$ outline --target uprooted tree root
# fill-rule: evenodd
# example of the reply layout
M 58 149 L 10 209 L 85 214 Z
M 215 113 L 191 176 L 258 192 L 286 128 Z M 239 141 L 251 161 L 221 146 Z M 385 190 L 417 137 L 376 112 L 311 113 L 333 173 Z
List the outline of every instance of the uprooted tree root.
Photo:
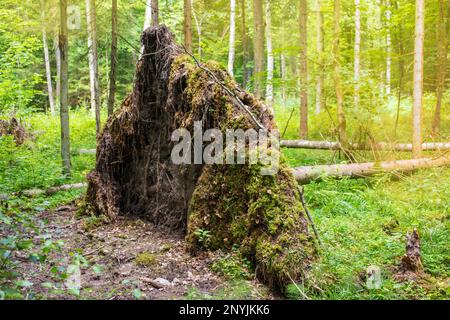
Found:
M 258 129 L 257 123 L 270 132 L 276 128 L 270 110 L 261 102 L 238 87 L 234 81 L 222 68 L 211 62 L 201 66 L 173 42 L 173 36 L 164 25 L 145 30 L 141 40 L 145 49 L 137 68 L 133 91 L 124 102 L 122 108 L 109 119 L 98 141 L 96 168 L 88 175 L 87 206 L 93 211 L 113 219 L 119 215 L 141 215 L 158 225 L 168 226 L 174 229 L 185 230 L 189 250 L 193 253 L 206 249 L 228 249 L 238 245 L 243 255 L 253 262 L 258 276 L 274 288 L 281 288 L 292 280 L 301 281 L 315 252 L 312 238 L 308 232 L 308 223 L 304 215 L 296 183 L 289 169 L 282 160 L 277 174 L 264 176 L 260 174 L 260 164 L 228 165 L 174 165 L 171 160 L 171 152 L 175 143 L 170 140 L 174 129 L 184 128 L 193 134 L 195 121 L 202 121 L 203 131 L 212 128 L 218 128 L 223 131 L 227 128 Z
M 11 135 L 15 141 L 16 145 L 22 145 L 27 137 L 29 136 L 25 129 L 19 122 L 16 118 L 12 117 L 9 121 L 7 120 L 0 120 L 0 136 L 5 135 Z

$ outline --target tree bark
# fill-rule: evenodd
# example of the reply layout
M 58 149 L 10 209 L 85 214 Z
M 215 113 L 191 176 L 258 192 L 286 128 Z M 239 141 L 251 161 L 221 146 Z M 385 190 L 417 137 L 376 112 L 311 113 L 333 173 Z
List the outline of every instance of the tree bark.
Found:
M 231 76 L 234 76 L 233 67 L 234 69 L 235 49 L 235 18 L 236 0 L 230 0 L 230 26 L 229 43 L 228 62 L 228 66 L 227 70 Z
M 143 28 L 144 32 L 149 26 L 150 28 L 152 21 L 152 0 L 146 0 L 145 14 L 144 19 L 144 24 Z
M 315 113 L 319 114 L 324 107 L 324 98 L 323 96 L 324 80 L 324 32 L 323 19 L 322 4 L 321 0 L 317 0 L 317 36 L 316 45 L 318 57 L 318 66 L 316 88 L 316 104 Z
M 399 50 L 398 69 L 399 76 L 398 85 L 397 106 L 395 123 L 394 126 L 394 138 L 396 138 L 400 114 L 400 109 L 402 96 L 403 86 L 404 73 L 405 63 L 404 55 L 405 53 L 403 41 L 403 28 L 401 23 L 399 23 L 398 28 L 398 36 L 397 41 Z M 399 7 L 398 0 L 395 3 L 397 11 Z
M 260 99 L 263 95 L 263 84 L 264 62 L 264 34 L 263 15 L 262 17 L 263 9 L 263 0 L 253 0 L 254 27 L 254 88 L 255 98 Z
M 410 160 L 401 160 L 389 162 L 380 162 L 362 163 L 329 165 L 307 166 L 293 169 L 293 173 L 297 181 L 302 184 L 309 183 L 309 182 L 322 177 L 332 177 L 336 178 L 347 177 L 357 178 L 362 177 L 367 177 L 378 174 L 396 171 L 406 172 L 426 168 L 430 168 L 450 165 L 450 156 L 435 159 L 431 158 L 422 158 Z
M 273 107 L 274 98 L 273 91 L 273 82 L 274 62 L 271 27 L 271 15 L 270 0 L 266 0 L 265 3 L 266 9 L 265 7 L 266 17 L 266 36 L 267 58 L 267 72 L 266 95 L 266 102 L 269 107 Z
M 308 16 L 307 7 L 307 0 L 300 0 L 299 5 L 299 14 L 300 52 L 300 117 L 300 127 L 299 136 L 303 139 L 307 138 L 308 134 L 308 97 L 307 84 L 308 80 L 307 65 L 307 20 Z
M 386 38 L 386 94 L 389 95 L 391 94 L 391 71 L 392 59 L 391 50 L 392 52 L 391 43 L 391 27 L 390 29 L 391 21 L 391 13 L 390 4 L 391 6 L 390 0 L 387 0 L 386 5 L 387 9 L 386 10 L 386 27 L 387 31 Z
M 346 120 L 344 110 L 344 100 L 341 81 L 341 76 L 340 74 L 341 70 L 340 55 L 340 13 L 341 7 L 340 0 L 334 0 L 334 31 L 333 42 L 334 76 L 334 80 L 336 96 L 337 103 L 338 131 L 338 138 L 340 143 L 345 147 L 347 143 L 346 128 Z
M 55 115 L 55 103 L 53 95 L 53 87 L 52 82 L 51 71 L 49 53 L 48 45 L 47 41 L 47 37 L 45 29 L 43 29 L 42 32 L 43 41 L 44 53 L 44 57 L 46 73 L 47 86 L 48 90 L 48 96 L 51 115 Z
M 152 17 L 152 21 L 151 25 L 153 26 L 157 26 L 159 23 L 159 1 L 157 0 L 151 0 Z
M 61 70 L 61 55 L 59 45 L 59 35 L 57 30 L 55 33 L 54 44 L 54 48 L 56 67 L 56 78 L 55 80 L 56 84 L 55 103 L 57 107 L 59 107 L 60 101 L 60 95 L 59 97 L 60 91 L 60 86 L 61 80 L 60 82 L 61 76 L 60 72 Z
M 59 92 L 60 100 L 60 112 L 61 134 L 61 153 L 63 169 L 63 174 L 70 175 L 71 171 L 70 154 L 70 141 L 69 120 L 68 97 L 68 41 L 67 18 L 67 0 L 60 0 L 60 21 L 59 44 L 59 50 L 61 55 L 60 76 L 61 74 L 60 94 Z
M 91 110 L 95 113 L 96 125 L 96 134 L 98 135 L 100 131 L 100 98 L 99 87 L 98 64 L 97 39 L 96 17 L 95 0 L 86 0 L 86 11 L 87 25 L 89 57 L 90 85 L 91 106 Z
M 241 0 L 241 15 L 242 39 L 243 61 L 242 67 L 243 73 L 243 77 L 242 84 L 244 89 L 246 89 L 248 80 L 248 73 L 247 66 L 248 56 L 246 27 L 246 9 L 245 11 L 246 4 L 245 0 Z
M 184 45 L 186 50 L 190 53 L 192 53 L 192 11 L 191 13 L 192 7 L 191 0 L 184 0 L 184 25 L 183 23 L 184 31 Z
M 360 4 L 360 0 L 355 0 L 355 29 L 354 52 L 354 104 L 356 109 L 359 109 L 360 103 L 360 96 L 359 92 L 360 88 L 360 60 L 361 38 L 361 19 Z
M 445 82 L 447 63 L 447 52 L 448 42 L 447 37 L 446 14 L 448 5 L 448 1 L 444 0 L 439 0 L 439 18 L 437 36 L 437 44 L 438 48 L 437 59 L 436 90 L 436 104 L 434 116 L 432 124 L 432 135 L 438 135 L 440 130 L 441 114 L 442 103 L 443 95 L 445 87 Z
M 111 17 L 112 21 L 111 44 L 111 61 L 109 77 L 109 84 L 108 107 L 108 116 L 112 115 L 114 110 L 115 97 L 116 89 L 116 77 L 117 55 L 117 36 L 118 32 L 117 19 L 117 0 L 112 0 L 112 4 Z
M 425 4 L 425 0 L 416 0 L 416 10 L 415 33 L 414 65 L 414 75 L 413 106 L 413 148 L 412 152 L 413 158 L 420 158 L 422 152 L 421 148 L 422 142 L 422 134 L 421 130 L 422 124 L 423 89 L 423 82 L 424 36 L 424 24 Z
M 339 142 L 327 141 L 296 140 L 280 140 L 280 147 L 293 148 L 309 149 L 332 150 L 341 150 L 342 146 Z M 380 143 L 366 144 L 368 145 L 354 144 L 348 144 L 347 148 L 351 150 L 376 150 L 399 151 L 412 151 L 412 144 L 404 143 L 392 143 L 378 142 Z M 446 150 L 450 150 L 450 142 L 434 142 L 432 143 L 423 143 L 421 148 L 425 151 Z

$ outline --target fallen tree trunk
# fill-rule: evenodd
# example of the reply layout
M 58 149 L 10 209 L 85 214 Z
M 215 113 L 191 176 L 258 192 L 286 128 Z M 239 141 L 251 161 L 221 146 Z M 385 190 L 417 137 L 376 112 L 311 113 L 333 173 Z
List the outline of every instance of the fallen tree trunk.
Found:
M 283 161 L 279 166 L 279 170 L 272 175 L 261 175 L 262 163 L 252 164 L 247 161 L 242 164 L 205 164 L 201 161 L 174 163 L 171 156 L 179 142 L 171 139 L 174 133 L 180 134 L 180 130 L 189 133 L 188 143 L 200 126 L 202 133 L 210 129 L 217 129 L 223 137 L 227 129 L 260 130 L 266 133 L 276 129 L 272 113 L 266 105 L 238 87 L 234 80 L 216 63 L 200 64 L 173 42 L 173 36 L 165 26 L 161 25 L 145 30 L 141 39 L 144 50 L 137 67 L 133 91 L 125 100 L 120 110 L 110 117 L 98 139 L 95 169 L 88 176 L 89 183 L 86 198 L 86 209 L 113 219 L 120 215 L 139 215 L 157 224 L 185 231 L 189 251 L 194 253 L 200 250 L 228 250 L 238 245 L 243 256 L 253 263 L 258 277 L 271 286 L 281 289 L 292 280 L 301 281 L 315 253 L 314 238 L 308 233 L 308 221 L 303 211 L 297 184 L 289 167 Z M 245 143 L 247 154 L 261 152 L 261 148 Z M 182 153 L 192 160 L 192 152 L 196 158 L 199 154 L 194 142 L 193 150 Z M 279 150 L 272 150 L 272 154 L 279 154 Z M 214 139 L 220 135 L 216 132 Z
M 47 189 L 46 190 L 42 189 L 35 188 L 12 193 L 13 196 L 21 196 L 32 197 L 40 195 L 51 195 L 58 192 L 63 191 L 65 191 L 75 189 L 80 189 L 86 187 L 87 187 L 87 183 L 76 183 L 72 184 L 68 184 L 57 186 L 51 187 Z M 7 200 L 11 197 L 7 194 L 0 194 L 0 200 Z
M 86 154 L 91 155 L 95 155 L 96 153 L 96 149 L 78 149 L 77 152 L 77 154 L 82 155 Z
M 408 171 L 413 171 L 417 169 L 445 166 L 450 165 L 450 156 L 434 158 L 426 158 L 407 160 L 400 160 L 388 162 L 377 162 L 363 163 L 345 164 L 325 165 L 309 166 L 294 168 L 293 173 L 298 182 L 304 184 L 321 177 L 334 177 L 338 178 L 347 176 L 350 177 L 366 177 L 381 173 L 385 173 L 395 171 L 407 172 Z
M 311 149 L 328 150 L 341 150 L 342 148 L 340 142 L 324 141 L 296 140 L 281 140 L 280 147 L 293 148 Z M 349 144 L 348 149 L 353 150 L 375 150 L 398 151 L 406 151 L 404 152 L 412 151 L 412 144 L 406 143 L 389 143 L 379 142 L 381 143 L 369 144 L 362 145 L 360 144 Z M 445 150 L 450 150 L 450 142 L 437 142 L 433 143 L 432 142 L 428 143 L 422 143 L 422 150 L 426 151 Z
M 14 193 L 14 195 L 23 195 L 29 197 L 31 197 L 39 195 L 51 195 L 58 192 L 63 191 L 65 191 L 75 189 L 80 189 L 86 187 L 87 187 L 87 183 L 75 183 L 73 184 L 68 184 L 57 186 L 51 187 L 45 190 L 41 189 L 31 189 L 18 192 Z

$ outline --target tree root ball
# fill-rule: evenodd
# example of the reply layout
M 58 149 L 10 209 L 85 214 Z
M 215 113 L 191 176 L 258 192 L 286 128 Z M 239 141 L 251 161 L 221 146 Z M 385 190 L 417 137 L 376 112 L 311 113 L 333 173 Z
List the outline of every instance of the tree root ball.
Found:
M 270 132 L 276 129 L 270 108 L 239 87 L 223 68 L 212 62 L 200 65 L 179 46 L 175 44 L 171 33 L 164 25 L 147 29 L 142 36 L 143 54 L 138 64 L 132 93 L 128 96 L 119 110 L 109 118 L 99 138 L 96 167 L 88 176 L 87 205 L 89 209 L 113 219 L 119 215 L 139 215 L 157 224 L 186 232 L 187 248 L 193 253 L 203 250 L 228 249 L 238 246 L 242 255 L 253 262 L 258 277 L 274 288 L 282 288 L 291 281 L 301 281 L 315 253 L 313 240 L 308 231 L 308 223 L 305 217 L 294 178 L 281 156 L 278 173 L 274 175 L 260 175 L 261 164 L 208 164 L 174 164 L 171 159 L 171 150 L 177 142 L 171 142 L 171 134 L 176 129 L 184 128 L 193 135 L 195 121 L 201 121 L 203 132 L 211 128 L 217 128 L 224 132 L 227 128 L 256 129 L 258 123 Z M 243 109 L 242 104 L 251 111 L 252 116 Z

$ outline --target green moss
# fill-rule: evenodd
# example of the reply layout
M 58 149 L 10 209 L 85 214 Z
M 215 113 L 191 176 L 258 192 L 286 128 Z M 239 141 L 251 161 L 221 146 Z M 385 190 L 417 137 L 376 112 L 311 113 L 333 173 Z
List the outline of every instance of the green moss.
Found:
M 157 261 L 157 259 L 155 255 L 149 252 L 143 252 L 139 254 L 138 254 L 134 260 L 135 264 L 142 267 L 149 267 L 155 265 Z

